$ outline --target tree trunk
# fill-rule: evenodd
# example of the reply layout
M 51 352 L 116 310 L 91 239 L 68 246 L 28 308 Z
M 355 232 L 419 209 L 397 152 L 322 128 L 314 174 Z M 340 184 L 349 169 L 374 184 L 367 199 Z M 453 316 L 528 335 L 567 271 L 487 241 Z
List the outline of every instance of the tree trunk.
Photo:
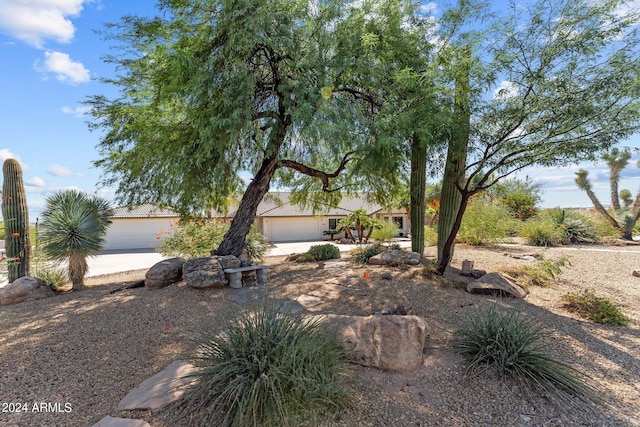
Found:
M 618 223 L 615 218 L 612 217 L 602 205 L 599 201 L 597 197 L 594 193 L 589 186 L 585 188 L 586 193 L 592 202 L 597 212 L 599 212 L 612 226 L 616 231 L 620 232 L 622 237 L 624 235 L 624 231 L 622 227 Z
M 619 198 L 618 186 L 619 176 L 619 171 L 612 168 L 610 173 L 610 177 L 611 205 L 614 212 L 618 212 L 621 208 Z
M 68 276 L 72 283 L 72 291 L 78 291 L 82 290 L 84 277 L 88 269 L 88 265 L 86 260 L 86 256 L 82 254 L 74 254 L 72 253 L 69 258 L 68 263 Z
M 460 61 L 460 74 L 456 77 L 455 86 L 455 96 L 453 116 L 454 120 L 452 133 L 449 143 L 444 173 L 438 222 L 438 261 L 444 270 L 450 261 L 453 254 L 453 243 L 449 245 L 445 254 L 446 242 L 454 242 L 464 211 L 467 205 L 461 206 L 462 197 L 458 187 L 463 184 L 470 130 L 469 95 L 469 79 L 471 55 L 470 49 L 466 48 L 462 53 L 462 57 Z
M 444 273 L 452 258 L 453 254 L 453 250 L 457 233 L 459 231 L 464 213 L 468 204 L 471 194 L 466 192 L 460 196 L 460 204 L 451 228 L 446 240 L 442 243 L 442 255 L 439 255 L 438 260 L 438 266 L 436 272 L 441 275 Z M 440 235 L 438 235 L 438 241 L 440 244 Z
M 424 217 L 426 208 L 425 205 L 426 180 L 426 149 L 417 135 L 413 135 L 411 143 L 411 163 L 410 186 L 410 222 L 412 251 L 421 254 L 424 252 Z
M 265 157 L 260 168 L 248 186 L 241 200 L 237 211 L 231 222 L 230 227 L 216 251 L 217 255 L 229 255 L 240 256 L 246 246 L 245 239 L 255 219 L 258 206 L 269 190 L 271 181 L 278 167 L 278 154 L 286 133 L 286 126 L 282 124 L 278 124 L 275 129 L 272 129 L 269 142 L 265 151 Z

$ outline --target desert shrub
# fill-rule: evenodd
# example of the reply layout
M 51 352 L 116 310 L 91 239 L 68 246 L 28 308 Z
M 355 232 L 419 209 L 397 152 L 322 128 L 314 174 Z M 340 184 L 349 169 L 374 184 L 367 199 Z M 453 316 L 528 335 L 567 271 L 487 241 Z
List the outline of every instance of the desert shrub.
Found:
M 65 268 L 59 264 L 55 262 L 44 260 L 38 260 L 32 264 L 31 275 L 43 280 L 51 289 L 55 291 L 59 289 L 69 281 L 67 273 Z
M 521 227 L 518 234 L 527 240 L 527 244 L 535 246 L 555 246 L 563 243 L 565 237 L 563 231 L 549 215 L 542 215 L 528 219 Z
M 267 239 L 257 227 L 254 223 L 251 227 L 245 239 L 245 250 L 250 259 L 259 262 L 263 262 L 266 254 L 269 248 L 269 244 Z
M 552 334 L 534 320 L 528 319 L 514 310 L 501 313 L 494 306 L 485 311 L 472 313 L 462 320 L 454 333 L 453 344 L 454 350 L 468 357 L 470 362 L 465 372 L 470 373 L 493 368 L 500 377 L 510 376 L 530 387 L 539 387 L 546 391 L 562 397 L 567 394 L 585 397 L 595 397 L 597 392 L 584 382 L 583 377 L 576 369 L 552 356 L 549 352 L 545 351 L 549 345 L 545 340 Z
M 527 265 L 502 269 L 503 272 L 515 278 L 522 286 L 540 286 L 544 287 L 548 286 L 558 278 L 562 272 L 562 268 L 571 265 L 568 257 L 563 257 L 553 260 L 548 260 L 542 259 L 538 260 L 532 265 Z
M 195 364 L 205 367 L 193 376 L 193 385 L 184 398 L 183 415 L 190 417 L 191 424 L 224 426 L 287 425 L 297 425 L 296 420 L 307 411 L 316 411 L 341 405 L 346 395 L 344 385 L 346 369 L 343 352 L 323 323 L 303 319 L 300 315 L 283 312 L 270 304 L 264 302 L 257 310 L 244 312 L 228 322 L 218 335 L 204 334 L 198 341 L 199 349 L 194 358 Z
M 500 200 L 512 213 L 519 220 L 524 221 L 532 217 L 536 214 L 536 209 L 535 205 L 541 200 L 541 185 L 533 182 L 531 178 L 527 177 L 524 179 L 517 179 L 517 178 L 505 180 L 498 182 L 490 192 L 494 199 Z
M 371 238 L 377 241 L 383 242 L 387 242 L 391 240 L 398 234 L 399 228 L 397 224 L 392 222 L 382 222 L 372 231 Z
M 368 245 L 361 247 L 359 247 L 351 251 L 352 259 L 355 262 L 361 264 L 366 264 L 370 258 L 381 253 L 384 250 L 382 245 L 377 243 L 375 244 Z
M 588 217 L 573 210 L 563 210 L 560 208 L 555 208 L 548 211 L 548 214 L 560 229 L 563 231 L 565 244 L 572 243 L 580 243 L 587 242 L 591 243 L 597 241 L 597 237 L 595 228 Z
M 307 252 L 300 255 L 297 259 L 298 262 L 309 262 L 327 260 L 332 259 L 336 259 L 340 258 L 340 252 L 338 247 L 332 244 L 323 244 L 321 245 L 315 245 L 311 246 Z
M 516 227 L 516 222 L 508 208 L 503 204 L 499 202 L 491 202 L 481 197 L 476 197 L 471 200 L 465 212 L 457 238 L 459 242 L 466 243 L 472 245 L 484 245 L 498 243 L 509 237 Z
M 425 226 L 424 234 L 424 238 L 425 246 L 433 246 L 437 245 L 438 234 L 436 228 L 429 226 Z
M 571 312 L 575 313 L 584 318 L 598 323 L 610 325 L 624 326 L 629 323 L 629 318 L 622 313 L 620 307 L 603 297 L 596 296 L 594 292 L 589 290 L 584 290 L 583 292 L 573 293 L 567 293 L 561 297 L 562 306 Z
M 163 236 L 159 236 L 160 242 L 160 246 L 156 250 L 163 255 L 172 257 L 179 256 L 187 259 L 196 257 L 209 255 L 211 250 L 219 246 L 229 226 L 216 220 L 209 221 L 201 218 L 197 220 L 186 220 L 181 222 Z
M 211 251 L 219 246 L 229 226 L 217 220 L 198 219 L 182 221 L 170 230 L 159 233 L 158 238 L 160 245 L 156 250 L 163 255 L 172 257 L 179 256 L 187 259 L 196 257 L 209 255 Z M 268 244 L 267 240 L 254 224 L 250 230 L 245 239 L 247 253 L 252 260 L 262 262 L 268 249 Z
M 387 246 L 388 250 L 402 250 L 402 248 L 400 244 L 398 243 L 392 243 Z

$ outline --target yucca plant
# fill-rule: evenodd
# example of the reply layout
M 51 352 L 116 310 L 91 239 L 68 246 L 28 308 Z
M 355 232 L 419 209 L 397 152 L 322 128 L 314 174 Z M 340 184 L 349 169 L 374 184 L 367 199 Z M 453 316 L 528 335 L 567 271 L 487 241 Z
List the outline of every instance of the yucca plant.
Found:
M 42 215 L 41 233 L 40 238 L 43 244 L 42 249 L 46 256 L 54 260 L 68 262 L 68 275 L 74 291 L 82 289 L 84 277 L 88 269 L 87 257 L 98 255 L 102 249 L 104 239 L 112 214 L 112 209 L 107 201 L 95 196 L 91 196 L 76 190 L 63 190 L 46 199 Z
M 469 364 L 466 370 L 467 374 L 494 368 L 500 377 L 510 376 L 522 382 L 525 386 L 536 387 L 562 398 L 572 395 L 591 399 L 595 399 L 597 395 L 596 390 L 586 383 L 582 374 L 577 370 L 566 363 L 557 359 L 547 351 L 549 345 L 546 339 L 552 334 L 535 320 L 528 319 L 514 310 L 500 312 L 494 306 L 487 310 L 471 314 L 464 319 L 454 333 L 453 348 L 459 353 L 469 357 Z
M 198 349 L 193 361 L 204 368 L 192 376 L 193 382 L 184 399 L 182 416 L 189 418 L 190 425 L 239 426 L 274 426 L 295 425 L 300 416 L 306 412 L 341 405 L 345 396 L 343 385 L 345 378 L 345 361 L 343 351 L 322 323 L 302 319 L 300 315 L 283 312 L 269 302 L 262 302 L 255 311 L 244 312 L 224 326 L 221 333 L 214 335 L 206 333 L 197 339 Z

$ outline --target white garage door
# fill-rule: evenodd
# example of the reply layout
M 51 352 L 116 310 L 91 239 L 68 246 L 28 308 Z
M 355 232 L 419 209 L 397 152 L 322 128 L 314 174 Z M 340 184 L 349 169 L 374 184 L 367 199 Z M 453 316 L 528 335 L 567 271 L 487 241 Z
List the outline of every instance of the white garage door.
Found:
M 317 240 L 321 238 L 321 232 L 318 219 L 314 218 L 270 218 L 265 221 L 264 225 L 268 224 L 269 228 L 267 236 L 273 242 L 300 241 Z
M 120 219 L 114 218 L 106 234 L 103 249 L 108 250 L 143 249 L 149 249 L 158 246 L 157 236 L 160 231 L 168 231 L 172 223 L 176 222 L 176 218 L 170 218 Z

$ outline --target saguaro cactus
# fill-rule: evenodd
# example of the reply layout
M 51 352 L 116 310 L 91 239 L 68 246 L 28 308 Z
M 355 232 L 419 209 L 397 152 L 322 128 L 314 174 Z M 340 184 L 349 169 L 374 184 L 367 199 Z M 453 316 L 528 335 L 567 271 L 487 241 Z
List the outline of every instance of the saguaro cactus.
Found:
M 29 222 L 26 198 L 21 166 L 15 159 L 7 159 L 3 166 L 2 211 L 5 227 L 5 243 L 8 266 L 8 277 L 10 283 L 21 277 L 29 274 L 29 267 L 31 248 L 29 230 Z

